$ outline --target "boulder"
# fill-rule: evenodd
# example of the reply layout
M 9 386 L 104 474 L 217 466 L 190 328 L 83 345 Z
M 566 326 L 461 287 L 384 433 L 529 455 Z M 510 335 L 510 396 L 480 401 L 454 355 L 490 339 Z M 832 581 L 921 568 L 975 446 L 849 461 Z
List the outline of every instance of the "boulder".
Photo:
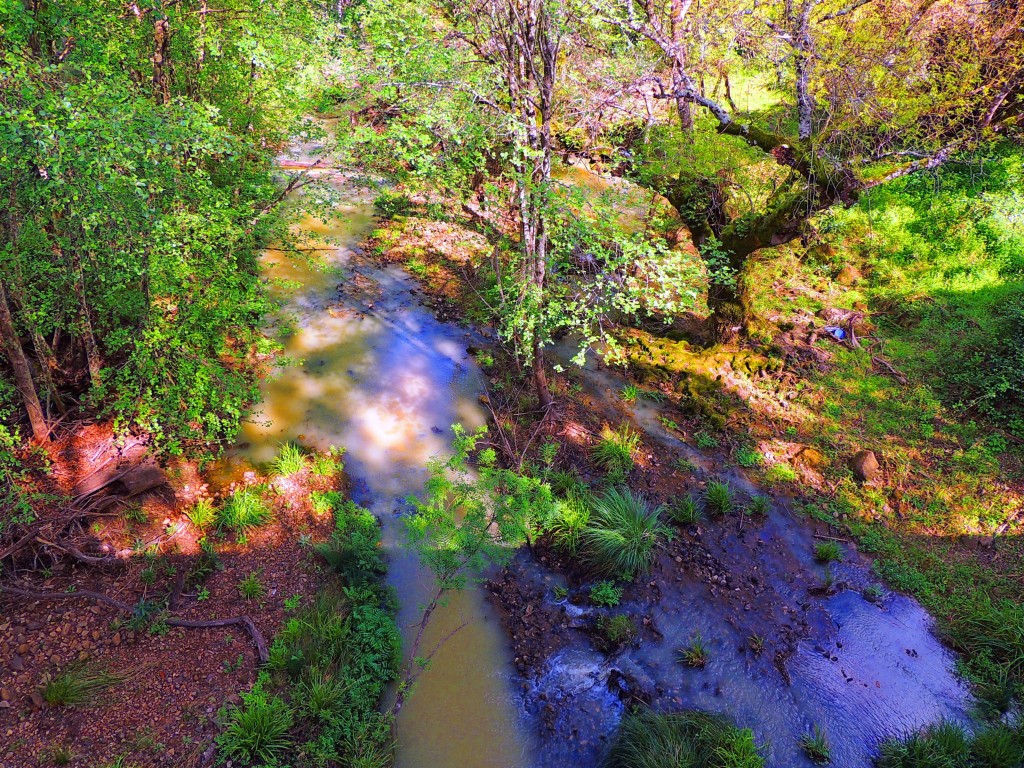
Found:
M 861 450 L 850 459 L 849 465 L 853 473 L 858 480 L 862 482 L 868 482 L 875 478 L 880 470 L 880 466 L 873 451 L 867 450 Z

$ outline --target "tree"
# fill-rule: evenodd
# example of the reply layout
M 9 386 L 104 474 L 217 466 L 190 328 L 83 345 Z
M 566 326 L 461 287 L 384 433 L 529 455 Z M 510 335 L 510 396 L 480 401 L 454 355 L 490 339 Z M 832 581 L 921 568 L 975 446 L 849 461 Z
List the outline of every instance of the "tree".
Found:
M 868 0 L 775 0 L 765 3 L 734 2 L 704 6 L 678 0 L 599 0 L 592 5 L 605 23 L 658 49 L 670 70 L 669 83 L 656 73 L 646 76 L 657 98 L 701 107 L 721 141 L 739 139 L 779 169 L 759 207 L 738 214 L 730 196 L 735 182 L 728 173 L 693 173 L 682 161 L 671 174 L 648 168 L 645 181 L 663 192 L 684 217 L 709 265 L 708 298 L 712 336 L 723 341 L 744 330 L 750 313 L 744 290 L 744 273 L 751 254 L 808 235 L 812 216 L 835 205 L 852 205 L 864 190 L 907 174 L 931 170 L 1014 125 L 1021 110 L 1024 11 L 1002 1 L 973 6 L 936 0 L 883 4 Z M 732 56 L 739 64 L 777 70 L 784 97 L 780 114 L 745 112 L 712 96 L 704 86 L 705 61 L 710 56 Z M 678 29 L 702 29 L 702 34 L 681 38 Z

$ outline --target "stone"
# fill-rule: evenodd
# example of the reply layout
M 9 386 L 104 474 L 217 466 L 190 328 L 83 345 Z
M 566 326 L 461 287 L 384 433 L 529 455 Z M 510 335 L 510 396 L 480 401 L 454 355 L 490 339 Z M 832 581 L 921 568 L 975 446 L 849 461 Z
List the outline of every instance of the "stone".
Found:
M 861 450 L 852 457 L 849 462 L 850 468 L 857 479 L 862 482 L 868 482 L 876 477 L 880 469 L 877 459 L 873 451 L 867 450 Z
M 23 660 L 19 655 L 14 655 L 9 663 L 9 666 L 12 671 L 19 672 L 24 671 L 25 665 Z

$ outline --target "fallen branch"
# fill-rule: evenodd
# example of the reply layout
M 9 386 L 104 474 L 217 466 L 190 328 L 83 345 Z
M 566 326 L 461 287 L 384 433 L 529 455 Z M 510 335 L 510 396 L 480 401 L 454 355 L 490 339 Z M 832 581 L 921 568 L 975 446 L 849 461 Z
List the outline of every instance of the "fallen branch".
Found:
M 908 382 L 907 378 L 887 361 L 880 357 L 876 356 L 871 356 L 872 363 L 886 370 L 901 384 L 906 385 Z
M 828 535 L 820 534 L 813 534 L 813 538 L 823 540 L 838 542 L 848 543 L 852 543 L 850 539 L 841 537 L 837 537 Z
M 172 617 L 165 619 L 164 623 L 171 627 L 198 628 L 213 628 L 233 626 L 242 626 L 250 636 L 256 648 L 260 663 L 266 663 L 269 659 L 269 651 L 267 643 L 261 632 L 249 616 L 241 615 L 222 619 L 204 620 L 188 620 Z M 135 611 L 132 606 L 102 593 L 86 590 L 77 590 L 73 592 L 37 592 L 7 585 L 0 585 L 0 592 L 28 599 L 43 600 L 89 599 L 105 604 L 122 612 L 131 614 Z

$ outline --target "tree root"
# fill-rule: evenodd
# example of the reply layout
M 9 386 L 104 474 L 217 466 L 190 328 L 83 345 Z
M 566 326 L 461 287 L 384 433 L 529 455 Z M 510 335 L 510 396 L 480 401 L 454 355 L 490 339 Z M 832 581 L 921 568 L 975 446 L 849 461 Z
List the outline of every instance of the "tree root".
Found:
M 165 619 L 166 626 L 189 628 L 212 628 L 234 626 L 241 626 L 249 635 L 256 647 L 258 659 L 264 665 L 269 659 L 269 649 L 265 638 L 252 619 L 247 614 L 222 619 L 202 620 L 189 620 L 173 617 Z M 69 593 L 53 592 L 37 592 L 7 585 L 0 585 L 0 592 L 32 600 L 49 600 L 88 599 L 103 603 L 124 613 L 133 613 L 132 606 L 102 593 L 86 590 L 78 590 Z

